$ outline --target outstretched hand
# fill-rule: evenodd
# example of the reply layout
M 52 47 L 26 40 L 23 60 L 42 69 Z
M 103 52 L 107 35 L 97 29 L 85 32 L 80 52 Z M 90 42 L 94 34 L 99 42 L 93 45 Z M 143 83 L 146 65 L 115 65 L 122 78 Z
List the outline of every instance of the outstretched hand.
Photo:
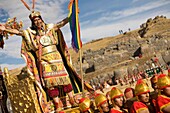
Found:
M 1 32 L 5 30 L 6 29 L 4 24 L 0 24 L 0 30 Z
M 14 34 L 19 35 L 19 33 L 20 33 L 18 29 L 9 28 L 4 25 L 6 24 L 0 24 L 0 34 L 3 34 L 3 36 L 5 32 L 6 35 L 10 34 Z

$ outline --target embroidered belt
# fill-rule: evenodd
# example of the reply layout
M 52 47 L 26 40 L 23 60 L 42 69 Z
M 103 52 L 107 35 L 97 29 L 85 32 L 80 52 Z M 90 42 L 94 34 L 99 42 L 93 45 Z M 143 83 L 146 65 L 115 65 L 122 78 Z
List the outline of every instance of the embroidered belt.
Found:
M 57 51 L 56 45 L 49 45 L 51 46 L 46 46 L 42 48 L 42 55 L 44 55 L 52 52 Z M 38 55 L 38 51 L 36 51 L 37 56 Z

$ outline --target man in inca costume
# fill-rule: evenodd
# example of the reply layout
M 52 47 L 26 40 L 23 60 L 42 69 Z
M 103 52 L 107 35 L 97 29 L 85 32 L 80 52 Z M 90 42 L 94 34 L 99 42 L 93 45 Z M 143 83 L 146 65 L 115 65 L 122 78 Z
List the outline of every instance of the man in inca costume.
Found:
M 170 77 L 168 77 L 168 76 L 164 74 L 160 74 L 158 77 L 158 81 L 157 83 L 160 93 L 158 96 L 157 100 L 157 104 L 159 109 L 159 113 L 170 113 Z
M 110 111 L 109 104 L 107 99 L 105 95 L 101 94 L 96 94 L 95 98 L 95 102 L 96 106 L 98 109 L 100 113 L 109 113 Z
M 29 74 L 34 76 L 36 81 L 37 86 L 39 86 L 39 88 L 37 88 L 38 95 L 41 107 L 44 105 L 43 100 L 45 98 L 44 94 L 42 99 L 43 90 L 44 88 L 49 96 L 49 97 L 53 98 L 53 101 L 55 106 L 57 110 L 60 110 L 61 106 L 59 104 L 59 100 L 58 98 L 59 94 L 67 93 L 70 100 L 71 105 L 74 106 L 75 102 L 73 97 L 73 91 L 75 92 L 74 93 L 78 93 L 82 90 L 81 87 L 81 80 L 80 78 L 72 67 L 70 63 L 70 56 L 67 50 L 67 47 L 65 42 L 61 31 L 59 28 L 63 26 L 67 23 L 68 23 L 68 18 L 67 18 L 60 22 L 56 24 L 46 24 L 41 17 L 40 12 L 34 11 L 33 10 L 29 16 L 29 17 L 32 23 L 31 27 L 25 30 L 9 29 L 3 27 L 5 26 L 0 26 L 1 31 L 2 31 L 22 36 L 22 38 L 23 36 L 21 53 L 26 62 L 28 71 Z M 85 83 L 85 88 L 88 90 L 93 90 L 89 85 Z M 24 3 L 23 1 L 24 5 L 26 5 L 25 1 Z M 58 90 L 63 90 L 61 91 Z

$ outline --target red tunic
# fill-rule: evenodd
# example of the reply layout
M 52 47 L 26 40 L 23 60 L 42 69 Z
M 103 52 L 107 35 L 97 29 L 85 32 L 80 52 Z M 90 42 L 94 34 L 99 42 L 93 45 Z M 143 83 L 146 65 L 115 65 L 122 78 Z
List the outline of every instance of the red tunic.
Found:
M 137 101 L 135 102 L 134 102 L 131 108 L 131 113 L 137 113 L 142 110 L 147 109 L 149 108 L 143 103 L 138 101 Z
M 119 110 L 112 108 L 110 112 L 111 113 L 123 113 L 122 110 Z
M 164 113 L 162 111 L 163 108 L 169 105 L 170 107 L 170 98 L 163 95 L 159 95 L 157 99 L 157 104 L 159 108 L 160 112 L 160 113 Z

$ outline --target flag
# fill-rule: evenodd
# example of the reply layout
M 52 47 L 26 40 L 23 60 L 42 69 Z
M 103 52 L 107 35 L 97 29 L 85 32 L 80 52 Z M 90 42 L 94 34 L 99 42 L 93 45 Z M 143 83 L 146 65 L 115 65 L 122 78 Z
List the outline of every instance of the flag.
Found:
M 72 36 L 72 46 L 75 51 L 78 52 L 80 48 L 81 50 L 82 46 L 82 42 L 80 36 L 80 28 L 79 23 L 78 12 L 79 14 L 78 5 L 78 0 L 70 0 L 69 7 L 68 5 L 69 11 L 69 15 L 68 15 L 70 27 L 71 32 Z

